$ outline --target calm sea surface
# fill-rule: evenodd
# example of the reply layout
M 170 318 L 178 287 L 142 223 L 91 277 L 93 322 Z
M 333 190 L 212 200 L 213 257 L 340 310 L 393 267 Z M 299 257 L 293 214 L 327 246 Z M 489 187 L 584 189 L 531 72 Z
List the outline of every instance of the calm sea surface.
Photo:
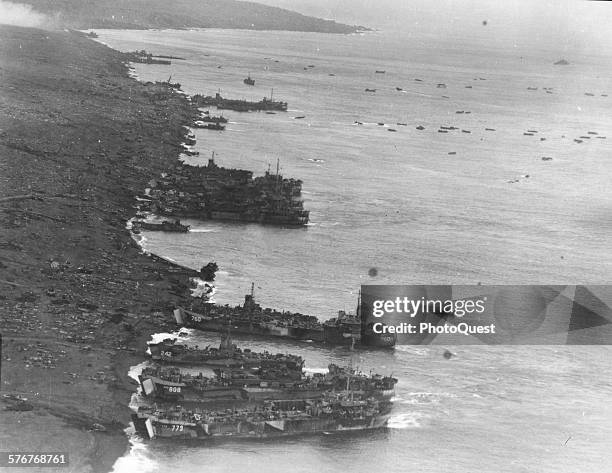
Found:
M 539 284 L 611 283 L 612 250 L 607 237 L 612 229 L 612 80 L 612 56 L 607 48 L 572 50 L 549 41 L 525 41 L 514 44 L 504 29 L 481 29 L 456 39 L 387 31 L 345 36 L 302 33 L 235 31 L 100 31 L 100 40 L 122 51 L 139 49 L 186 58 L 169 66 L 134 65 L 140 80 L 177 80 L 185 92 L 259 100 L 270 93 L 289 104 L 289 112 L 275 114 L 223 112 L 230 122 L 225 131 L 195 130 L 200 157 L 189 158 L 190 164 L 205 163 L 213 150 L 220 166 L 246 168 L 260 175 L 279 161 L 282 175 L 302 179 L 305 207 L 311 210 L 311 225 L 299 230 L 247 224 L 188 221 L 194 231 L 184 235 L 146 232 L 146 249 L 195 269 L 214 259 L 219 266 L 216 302 L 238 304 L 254 280 L 261 305 L 313 314 L 325 319 L 354 306 L 360 283 L 423 284 L 432 283 Z M 117 462 L 116 471 L 226 471 L 283 472 L 292 471 L 547 472 L 607 472 L 612 461 L 611 349 L 600 347 L 457 347 L 457 358 L 444 360 L 441 347 L 400 347 L 393 353 L 328 350 L 302 345 L 242 341 L 251 348 L 297 352 L 305 357 L 309 368 L 325 368 L 329 362 L 349 363 L 350 358 L 366 372 L 372 368 L 399 377 L 396 406 L 390 428 L 382 432 L 297 438 L 275 442 L 233 442 L 203 446 L 159 442 L 135 443 L 131 453 Z M 200 343 L 216 343 L 214 336 L 190 335 Z M 257 81 L 253 88 L 241 82 L 249 74 Z M 459 128 L 439 134 L 439 126 Z M 571 65 L 552 65 L 565 57 Z M 374 266 L 378 276 L 367 275 Z

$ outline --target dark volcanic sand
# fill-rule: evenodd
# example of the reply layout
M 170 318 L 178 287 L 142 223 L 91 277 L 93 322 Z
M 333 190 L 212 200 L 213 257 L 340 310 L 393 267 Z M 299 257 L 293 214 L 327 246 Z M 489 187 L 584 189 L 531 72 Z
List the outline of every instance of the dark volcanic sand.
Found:
M 151 332 L 168 329 L 166 316 L 174 303 L 186 294 L 188 272 L 158 259 L 142 255 L 124 227 L 134 212 L 135 195 L 143 190 L 146 182 L 176 161 L 184 131 L 181 127 L 193 120 L 195 112 L 183 96 L 162 85 L 143 85 L 129 78 L 124 56 L 89 39 L 80 33 L 50 31 L 0 26 L 0 324 L 3 340 L 1 392 L 27 396 L 33 411 L 8 411 L 16 402 L 0 397 L 0 451 L 69 451 L 71 466 L 63 471 L 107 471 L 128 446 L 123 430 L 129 421 L 128 401 L 135 387 L 127 376 L 128 367 L 143 360 L 144 342 Z M 94 422 L 103 426 L 103 431 L 92 430 Z

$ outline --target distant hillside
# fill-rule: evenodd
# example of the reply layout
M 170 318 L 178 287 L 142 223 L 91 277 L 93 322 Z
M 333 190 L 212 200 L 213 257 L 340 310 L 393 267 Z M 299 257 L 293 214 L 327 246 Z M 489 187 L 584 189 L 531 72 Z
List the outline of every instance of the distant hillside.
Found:
M 349 33 L 368 29 L 363 27 L 345 25 L 332 21 L 307 16 L 287 10 L 255 3 L 232 0 L 22 0 L 37 10 L 48 15 L 61 25 L 79 29 L 96 28 L 131 28 L 135 29 L 158 28 L 218 28 L 301 31 L 332 33 Z

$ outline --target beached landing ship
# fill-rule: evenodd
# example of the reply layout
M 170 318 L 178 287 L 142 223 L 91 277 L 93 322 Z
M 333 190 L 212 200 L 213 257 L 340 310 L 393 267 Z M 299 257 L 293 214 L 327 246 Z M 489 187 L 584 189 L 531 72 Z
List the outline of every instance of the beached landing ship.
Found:
M 132 226 L 133 231 L 138 230 L 160 231 L 185 233 L 189 231 L 190 226 L 181 224 L 179 220 L 171 221 L 165 220 L 160 223 L 153 223 L 141 221 L 133 221 Z
M 264 97 L 260 102 L 245 101 L 247 100 L 229 99 L 223 98 L 218 91 L 215 96 L 203 96 L 199 94 L 193 95 L 191 99 L 198 107 L 215 106 L 219 109 L 228 109 L 240 112 L 257 111 L 287 111 L 288 102 L 276 101 L 271 96 L 270 98 Z
M 179 406 L 170 409 L 140 408 L 137 413 L 131 414 L 136 431 L 145 438 L 209 439 L 217 437 L 228 438 L 266 438 L 337 431 L 373 429 L 385 427 L 390 416 L 391 403 L 368 399 L 356 401 L 347 396 L 342 396 L 328 399 L 306 400 L 287 400 L 266 402 L 263 406 L 229 410 L 188 410 Z
M 304 362 L 302 357 L 296 355 L 264 352 L 259 353 L 246 349 L 242 350 L 232 343 L 229 334 L 223 334 L 219 348 L 207 347 L 203 349 L 182 344 L 177 344 L 175 339 L 169 338 L 157 343 L 149 343 L 148 347 L 153 360 L 158 362 L 176 364 L 197 365 L 219 367 L 239 367 L 243 368 L 256 367 L 284 366 L 288 369 L 302 373 Z
M 202 374 L 192 375 L 175 368 L 148 367 L 143 370 L 139 378 L 144 395 L 160 401 L 199 403 L 226 402 L 240 403 L 284 399 L 315 399 L 334 393 L 350 392 L 353 397 L 359 399 L 373 398 L 390 400 L 395 394 L 395 386 L 397 379 L 388 376 L 374 375 L 369 376 L 331 364 L 328 373 L 305 376 L 299 371 L 289 369 L 282 365 L 245 369 L 221 368 L 215 369 L 215 377 L 207 377 Z
M 277 337 L 296 340 L 303 340 L 324 343 L 331 345 L 362 346 L 385 348 L 394 347 L 397 338 L 391 334 L 384 334 L 367 337 L 366 345 L 361 343 L 361 329 L 360 301 L 357 306 L 357 315 L 352 315 L 342 311 L 338 311 L 338 316 L 322 323 L 315 317 L 298 313 L 280 312 L 269 309 L 264 309 L 254 301 L 253 286 L 250 294 L 246 294 L 244 305 L 233 307 L 202 304 L 197 301 L 193 301 L 190 308 L 182 307 L 176 308 L 174 312 L 175 320 L 179 325 L 204 331 L 225 332 L 230 326 L 233 333 L 255 335 L 266 337 Z
M 279 173 L 279 164 L 275 175 L 268 170 L 264 176 L 253 177 L 252 171 L 219 167 L 212 156 L 207 166 L 177 165 L 173 173 L 166 173 L 152 183 L 147 202 L 141 202 L 141 208 L 163 215 L 208 219 L 290 226 L 302 226 L 307 224 L 309 219 L 309 211 L 304 210 L 301 195 L 302 181 L 284 178 Z

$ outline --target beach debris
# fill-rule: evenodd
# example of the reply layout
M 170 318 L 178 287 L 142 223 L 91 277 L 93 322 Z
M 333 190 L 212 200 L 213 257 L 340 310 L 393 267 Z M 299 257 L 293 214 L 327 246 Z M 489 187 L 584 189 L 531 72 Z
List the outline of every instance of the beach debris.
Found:
M 218 265 L 214 262 L 209 262 L 209 263 L 201 268 L 200 272 L 200 276 L 206 281 L 214 281 L 216 273 L 219 269 Z
M 448 360 L 449 358 L 450 360 L 453 356 L 457 356 L 456 355 L 447 349 L 443 352 L 443 357 Z

